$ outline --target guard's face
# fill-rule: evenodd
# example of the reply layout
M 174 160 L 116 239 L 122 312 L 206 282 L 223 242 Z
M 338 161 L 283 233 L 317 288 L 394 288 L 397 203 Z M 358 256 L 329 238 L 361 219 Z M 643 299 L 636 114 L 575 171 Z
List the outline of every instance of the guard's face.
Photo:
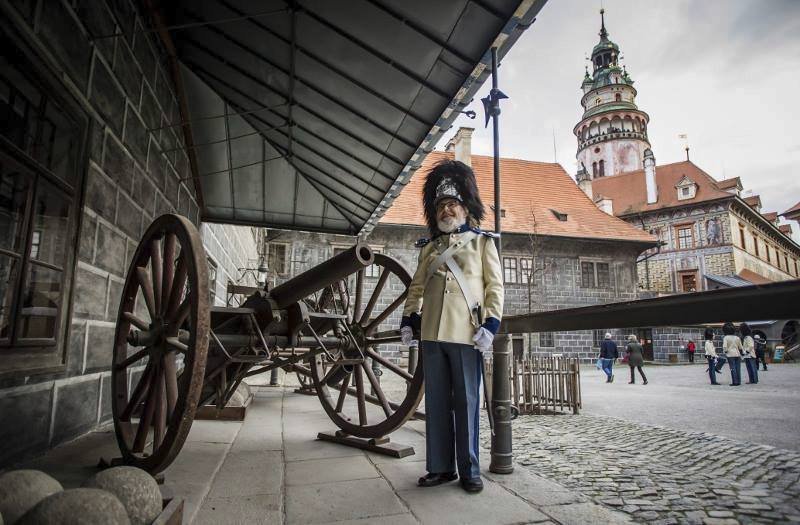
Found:
M 449 220 L 455 219 L 460 221 L 459 226 L 466 218 L 466 211 L 463 205 L 456 199 L 447 198 L 440 201 L 437 205 L 437 220 L 441 221 L 451 219 Z
M 466 210 L 462 204 L 455 199 L 448 198 L 440 201 L 437 205 L 437 226 L 440 231 L 444 233 L 449 233 L 455 230 L 465 222 L 467 214 Z

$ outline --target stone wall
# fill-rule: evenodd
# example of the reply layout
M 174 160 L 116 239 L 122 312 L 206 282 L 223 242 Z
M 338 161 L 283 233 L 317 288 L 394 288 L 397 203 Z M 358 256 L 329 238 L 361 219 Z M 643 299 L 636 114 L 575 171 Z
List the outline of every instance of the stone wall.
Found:
M 228 283 L 250 286 L 256 286 L 256 274 L 252 271 L 248 272 L 241 269 L 257 269 L 259 261 L 258 256 L 258 241 L 259 229 L 249 227 L 217 224 L 213 223 L 203 223 L 201 229 L 204 245 L 206 249 L 210 267 L 214 269 L 214 279 L 210 273 L 210 285 L 214 304 L 222 306 L 226 305 Z M 231 306 L 238 306 L 235 301 Z
M 3 32 L 33 55 L 29 65 L 21 65 L 59 95 L 71 98 L 89 121 L 85 163 L 78 165 L 78 186 L 84 195 L 78 209 L 78 225 L 71 249 L 76 253 L 71 296 L 62 299 L 70 309 L 69 325 L 57 349 L 64 354 L 61 367 L 0 374 L 0 443 L 0 465 L 71 439 L 111 419 L 109 370 L 115 321 L 127 267 L 142 234 L 154 218 L 164 213 L 180 213 L 198 225 L 200 213 L 180 130 L 175 124 L 181 120 L 164 54 L 151 33 L 142 31 L 145 24 L 132 2 L 37 0 L 0 4 Z M 254 258 L 254 241 L 251 229 L 214 226 L 204 229 L 205 237 L 225 279 L 232 278 L 247 257 Z M 232 248 L 238 253 L 226 257 Z

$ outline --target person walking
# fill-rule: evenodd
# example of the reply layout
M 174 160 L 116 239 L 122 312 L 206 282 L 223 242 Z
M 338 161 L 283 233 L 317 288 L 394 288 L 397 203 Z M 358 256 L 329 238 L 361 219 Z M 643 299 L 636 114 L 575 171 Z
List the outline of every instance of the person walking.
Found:
M 688 339 L 686 347 L 688 355 L 689 363 L 694 363 L 694 358 L 696 349 L 696 345 L 692 339 Z
M 637 369 L 641 377 L 645 386 L 649 383 L 642 369 L 644 361 L 643 356 L 643 349 L 636 336 L 632 334 L 628 336 L 628 343 L 626 347 L 628 362 L 630 369 L 630 376 L 631 378 L 629 384 L 635 384 L 635 369 Z
M 747 323 L 740 323 L 740 333 L 742 337 L 743 356 L 748 376 L 748 384 L 758 384 L 758 364 L 755 351 L 755 344 L 750 327 Z
M 754 337 L 756 357 L 756 370 L 760 369 L 759 368 L 759 361 L 763 366 L 763 371 L 767 371 L 766 354 L 766 342 L 762 336 L 757 333 Z
M 607 376 L 607 380 L 606 383 L 612 383 L 614 378 L 613 373 L 613 366 L 614 362 L 619 356 L 618 348 L 616 344 L 612 339 L 612 335 L 610 333 L 606 333 L 604 339 L 601 343 L 600 348 L 600 353 L 599 358 L 602 359 L 602 366 L 603 370 Z
M 707 327 L 704 333 L 705 342 L 704 346 L 705 354 L 708 364 L 708 369 L 711 385 L 719 385 L 716 379 L 716 374 L 717 370 L 716 367 L 717 355 L 715 346 L 713 341 L 714 335 L 714 330 Z
M 735 335 L 736 329 L 732 322 L 726 322 L 723 326 L 723 353 L 724 353 L 731 372 L 731 386 L 741 386 L 741 359 L 743 348 L 741 340 Z
M 416 333 L 421 333 L 420 357 L 425 374 L 426 432 L 426 474 L 416 482 L 422 487 L 432 487 L 459 479 L 462 488 L 470 494 L 483 490 L 479 464 L 480 387 L 483 373 L 483 351 L 489 350 L 502 318 L 504 295 L 502 267 L 495 244 L 495 234 L 481 230 L 479 226 L 485 212 L 472 168 L 462 162 L 446 160 L 436 164 L 427 175 L 423 188 L 423 209 L 431 238 L 417 241 L 416 246 L 421 248 L 416 271 L 410 284 L 401 322 L 401 338 L 404 345 L 412 345 Z

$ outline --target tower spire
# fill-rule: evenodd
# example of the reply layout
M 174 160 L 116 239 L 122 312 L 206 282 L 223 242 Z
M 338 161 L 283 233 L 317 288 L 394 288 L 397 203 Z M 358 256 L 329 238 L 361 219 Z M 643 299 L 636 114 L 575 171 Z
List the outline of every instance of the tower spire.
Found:
M 606 40 L 608 36 L 608 33 L 605 27 L 604 22 L 604 8 L 600 8 L 601 22 L 601 30 L 599 34 L 602 40 Z

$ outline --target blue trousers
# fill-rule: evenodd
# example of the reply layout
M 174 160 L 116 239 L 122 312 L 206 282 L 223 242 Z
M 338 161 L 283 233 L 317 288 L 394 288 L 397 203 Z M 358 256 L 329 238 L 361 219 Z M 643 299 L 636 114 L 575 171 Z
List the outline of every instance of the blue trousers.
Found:
M 758 361 L 754 358 L 748 358 L 744 360 L 748 376 L 748 381 L 752 384 L 758 384 Z
M 708 363 L 708 368 L 709 376 L 711 384 L 717 383 L 716 378 L 716 359 L 711 356 L 706 356 Z
M 731 385 L 741 385 L 741 357 L 728 357 L 727 360 L 731 373 Z
M 608 379 L 610 379 L 613 373 L 613 369 L 614 359 L 603 358 L 602 361 L 602 365 L 604 373 L 607 375 Z
M 431 341 L 422 341 L 423 363 L 425 379 L 426 445 L 426 466 L 429 473 L 444 473 L 457 471 L 461 479 L 479 478 L 479 424 L 481 369 L 481 354 L 471 345 Z

